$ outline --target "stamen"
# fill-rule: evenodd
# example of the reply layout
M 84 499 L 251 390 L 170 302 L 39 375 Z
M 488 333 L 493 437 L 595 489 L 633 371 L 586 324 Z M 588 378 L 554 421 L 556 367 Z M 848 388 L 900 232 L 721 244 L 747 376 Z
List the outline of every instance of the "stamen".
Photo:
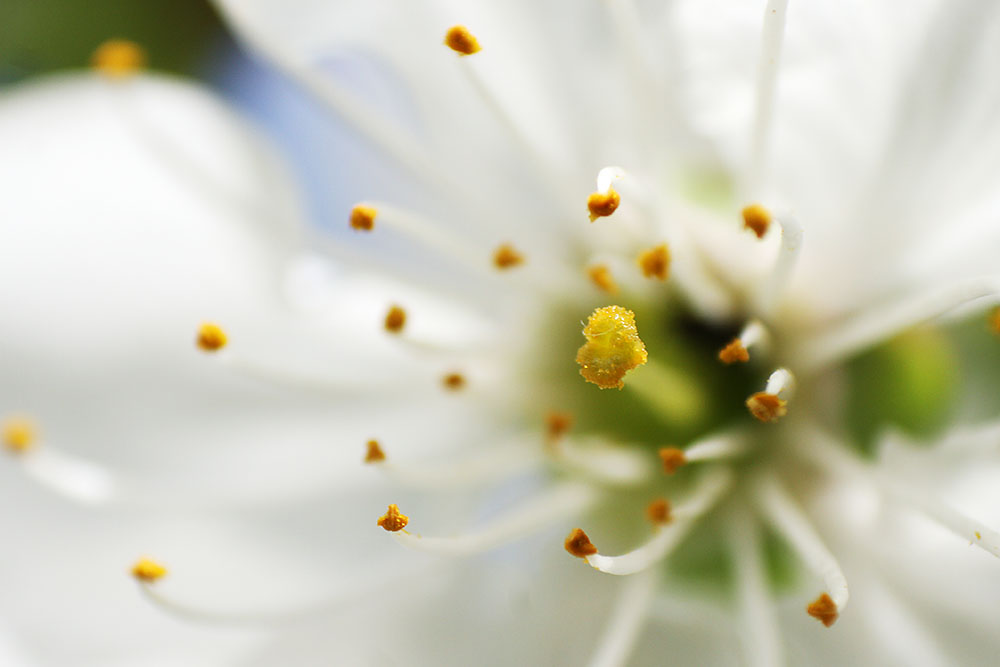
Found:
M 769 315 L 781 296 L 785 293 L 790 277 L 801 251 L 804 233 L 801 226 L 795 218 L 787 214 L 783 214 L 776 219 L 781 227 L 781 243 L 770 274 L 761 286 L 757 298 L 759 311 L 764 316 Z
M 683 455 L 687 463 L 717 461 L 732 458 L 743 455 L 747 449 L 746 440 L 738 433 L 723 433 L 705 437 L 691 444 L 684 450 Z
M 740 334 L 729 343 L 719 352 L 718 357 L 721 362 L 728 364 L 748 362 L 750 358 L 749 351 L 752 347 L 765 348 L 770 338 L 768 331 L 759 320 L 754 319 L 748 322 Z
M 541 452 L 537 451 L 537 438 L 526 436 L 506 445 L 493 446 L 476 454 L 435 463 L 400 462 L 395 458 L 391 461 L 386 458 L 371 461 L 371 465 L 396 482 L 408 488 L 438 490 L 444 489 L 477 488 L 538 470 L 543 463 Z
M 33 422 L 23 417 L 12 417 L 4 419 L 0 431 L 0 436 L 4 446 L 8 451 L 20 454 L 32 449 L 37 439 L 37 430 Z
M 774 105 L 778 72 L 783 40 L 788 0 L 768 0 L 764 15 L 760 57 L 758 61 L 753 128 L 750 144 L 749 160 L 744 180 L 744 190 L 751 194 L 760 191 L 766 166 L 771 126 L 774 114 Z
M 670 263 L 670 253 L 667 244 L 661 244 L 641 252 L 637 259 L 637 263 L 646 278 L 654 278 L 663 281 L 667 279 L 669 275 Z
M 666 526 L 658 527 L 652 538 L 637 549 L 619 556 L 604 556 L 599 553 L 586 556 L 587 563 L 596 569 L 609 574 L 626 575 L 642 571 L 661 561 L 676 547 L 693 527 L 697 519 L 714 506 L 721 496 L 732 484 L 733 475 L 729 470 L 720 468 L 712 471 L 699 481 L 691 497 L 673 510 L 673 520 Z
M 117 484 L 109 471 L 95 464 L 59 451 L 55 448 L 47 444 L 43 446 L 35 445 L 18 453 L 22 456 L 21 466 L 24 473 L 46 488 L 64 497 L 86 504 L 102 504 L 114 499 Z
M 743 344 L 742 340 L 739 337 L 735 338 L 723 348 L 719 351 L 718 356 L 719 360 L 728 365 L 735 363 L 743 363 L 748 362 L 750 358 L 748 351 Z
M 558 442 L 550 442 L 547 451 L 554 462 L 571 469 L 574 474 L 604 484 L 616 486 L 633 486 L 648 481 L 653 475 L 654 471 L 647 454 L 643 449 L 594 439 L 584 445 L 565 439 Z
M 152 583 L 164 577 L 168 571 L 162 564 L 148 557 L 143 557 L 135 563 L 131 569 L 132 575 L 141 582 L 147 584 Z
M 206 352 L 217 352 L 226 346 L 228 340 L 227 335 L 223 329 L 218 325 L 214 323 L 203 323 L 199 328 L 196 340 L 197 346 L 202 350 Z
M 754 498 L 767 519 L 792 547 L 806 566 L 825 581 L 826 592 L 808 606 L 807 612 L 829 628 L 846 606 L 849 596 L 847 582 L 836 560 L 826 547 L 796 503 L 772 476 L 760 476 L 755 481 L 756 492 Z
M 372 439 L 372 440 L 367 441 L 366 446 L 367 448 L 364 460 L 365 463 L 376 463 L 385 461 L 386 456 L 379 443 L 377 440 Z
M 743 208 L 741 212 L 744 224 L 744 228 L 751 230 L 760 240 L 764 237 L 770 228 L 772 217 L 769 210 L 759 204 L 752 204 Z
M 146 66 L 146 53 L 138 44 L 127 40 L 113 39 L 103 42 L 93 53 L 91 59 L 92 66 L 103 75 L 113 79 L 122 79 L 134 74 Z
M 352 208 L 349 219 L 349 223 L 351 228 L 357 231 L 371 231 L 374 227 L 377 211 L 374 207 L 358 204 Z
M 477 39 L 472 35 L 466 27 L 457 24 L 448 30 L 443 43 L 461 56 L 467 56 L 479 52 L 481 49 Z
M 611 274 L 609 267 L 604 264 L 599 264 L 587 268 L 587 274 L 594 285 L 603 291 L 610 294 L 617 294 L 619 291 L 619 287 Z
M 579 528 L 575 528 L 566 539 L 564 542 L 564 547 L 566 551 L 575 557 L 584 558 L 590 555 L 596 554 L 598 551 L 584 531 Z
M 547 438 L 549 442 L 554 444 L 562 438 L 571 429 L 573 422 L 573 414 L 562 412 L 549 412 L 545 417 Z
M 747 399 L 746 404 L 751 414 L 761 422 L 776 422 L 787 414 L 787 400 L 782 396 L 789 397 L 794 388 L 794 376 L 786 368 L 780 368 L 772 373 L 763 392 L 757 392 Z
M 397 305 L 392 305 L 385 316 L 384 325 L 385 330 L 391 333 L 396 334 L 400 333 L 403 329 L 406 323 L 407 317 L 406 311 L 401 307 Z
M 587 381 L 597 385 L 603 389 L 624 387 L 623 377 L 631 370 L 646 363 L 648 356 L 644 345 L 638 334 L 634 312 L 619 306 L 610 306 L 596 309 L 591 315 L 582 333 L 588 341 L 578 350 L 576 361 L 581 367 L 580 373 Z
M 467 381 L 464 375 L 460 373 L 454 372 L 444 376 L 442 382 L 445 388 L 451 391 L 458 391 L 462 389 L 466 386 Z
M 989 325 L 992 332 L 1000 337 L 1000 307 L 998 307 L 993 309 L 989 319 Z
M 626 664 L 649 612 L 655 595 L 660 575 L 654 569 L 633 576 L 623 585 L 624 589 L 616 601 L 607 626 L 593 657 L 589 663 L 590 667 L 618 667 Z
M 672 518 L 670 504 L 668 500 L 661 498 L 653 501 L 646 507 L 646 518 L 655 525 L 664 525 L 670 522 Z
M 618 167 L 607 167 L 600 170 L 597 177 L 597 190 L 588 196 L 587 204 L 589 218 L 592 223 L 599 217 L 607 217 L 613 214 L 619 206 L 621 201 L 619 193 L 613 187 L 613 183 L 625 175 L 625 171 Z
M 438 537 L 424 537 L 404 531 L 394 532 L 393 536 L 398 542 L 410 548 L 450 556 L 466 556 L 484 552 L 534 533 L 550 523 L 563 520 L 586 510 L 600 497 L 596 491 L 587 485 L 576 483 L 564 483 L 552 487 L 530 499 L 510 512 L 487 523 L 474 532 L 462 536 L 446 538 Z
M 409 517 L 401 514 L 396 504 L 389 504 L 386 513 L 377 519 L 377 525 L 388 532 L 398 532 L 405 528 L 409 521 Z
M 512 268 L 523 264 L 525 260 L 523 255 L 512 246 L 508 244 L 503 244 L 496 249 L 493 256 L 493 263 L 499 269 L 504 270 Z
M 669 475 L 673 474 L 681 467 L 686 464 L 687 460 L 685 456 L 684 451 L 678 448 L 669 447 L 667 448 L 661 448 L 658 453 L 663 465 L 664 472 Z

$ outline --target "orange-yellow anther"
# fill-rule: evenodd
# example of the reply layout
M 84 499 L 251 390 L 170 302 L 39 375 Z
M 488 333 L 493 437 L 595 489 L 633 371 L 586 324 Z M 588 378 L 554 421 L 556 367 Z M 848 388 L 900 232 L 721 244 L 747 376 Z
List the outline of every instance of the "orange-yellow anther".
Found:
M 493 256 L 494 265 L 501 270 L 512 268 L 523 264 L 525 260 L 523 255 L 512 246 L 508 244 L 503 244 L 496 249 Z
M 196 340 L 197 346 L 202 350 L 208 352 L 215 352 L 226 346 L 228 340 L 225 331 L 218 325 L 214 323 L 204 323 L 199 327 Z
M 646 508 L 646 518 L 655 525 L 663 525 L 671 522 L 671 507 L 669 502 L 663 498 L 652 501 Z
M 351 228 L 358 231 L 370 231 L 373 229 L 377 212 L 375 208 L 359 204 L 352 208 L 349 219 L 349 223 Z
M 619 290 L 619 286 L 615 281 L 608 267 L 603 264 L 599 264 L 587 268 L 587 273 L 592 283 L 597 287 L 603 291 L 610 294 L 617 294 Z
M 546 431 L 549 442 L 554 443 L 560 439 L 571 429 L 573 422 L 573 418 L 572 414 L 560 412 L 549 412 L 546 416 Z
M 131 75 L 145 67 L 146 61 L 145 51 L 136 43 L 121 39 L 113 39 L 103 42 L 93 53 L 91 59 L 92 66 L 106 76 L 113 78 L 121 78 Z
M 669 277 L 670 259 L 671 259 L 669 250 L 666 244 L 662 244 L 641 252 L 637 259 L 637 263 L 645 277 L 665 280 Z
M 772 219 L 770 212 L 760 204 L 751 204 L 742 209 L 741 213 L 744 223 L 744 227 L 754 232 L 758 239 L 763 238 L 770 226 Z
M 366 454 L 364 460 L 365 463 L 374 463 L 383 461 L 387 458 L 385 454 L 377 440 L 372 439 L 366 442 Z
M 22 417 L 13 417 L 4 420 L 0 429 L 0 434 L 5 448 L 12 452 L 19 453 L 27 451 L 33 447 L 36 441 L 37 435 L 35 425 L 29 420 Z
M 748 362 L 750 358 L 748 350 L 744 346 L 740 338 L 735 338 L 718 352 L 718 359 L 725 364 L 742 363 Z
M 839 616 L 839 612 L 837 606 L 827 593 L 823 593 L 813 602 L 808 605 L 806 610 L 809 615 L 822 622 L 824 626 L 829 627 L 835 623 Z
M 475 36 L 471 34 L 467 28 L 461 25 L 457 25 L 450 28 L 447 32 L 443 43 L 461 56 L 467 56 L 479 52 L 481 48 Z
M 614 388 L 621 389 L 624 385 L 623 378 L 628 371 L 646 363 L 648 355 L 644 345 L 638 334 L 634 312 L 615 305 L 596 309 L 591 315 L 582 333 L 588 341 L 577 351 L 576 362 L 581 366 L 580 373 L 587 381 L 597 385 L 603 389 Z
M 594 222 L 597 218 L 610 216 L 616 211 L 620 204 L 621 200 L 619 193 L 610 186 L 606 192 L 594 192 L 589 195 L 587 201 L 590 222 Z
M 136 562 L 131 569 L 131 573 L 135 578 L 144 583 L 151 583 L 160 579 L 166 575 L 168 571 L 163 565 L 152 559 L 147 557 L 143 557 Z
M 387 313 L 384 322 L 384 328 L 391 333 L 400 333 L 403 329 L 406 323 L 407 315 L 405 310 L 401 306 L 392 305 Z
M 592 543 L 584 531 L 579 528 L 575 528 L 566 539 L 564 543 L 564 548 L 572 555 L 579 558 L 583 558 L 598 553 L 597 549 Z
M 444 376 L 442 382 L 446 389 L 453 391 L 457 391 L 463 389 L 467 382 L 465 377 L 462 373 L 453 372 Z
M 996 307 L 992 312 L 990 316 L 989 322 L 990 328 L 994 334 L 1000 336 L 1000 307 Z
M 787 414 L 787 402 L 778 397 L 777 395 L 765 392 L 757 392 L 747 399 L 746 405 L 752 415 L 761 422 L 776 422 Z
M 405 528 L 409 521 L 409 517 L 401 514 L 396 503 L 388 505 L 386 513 L 377 520 L 377 525 L 388 532 L 397 532 Z
M 671 475 L 675 473 L 679 468 L 686 464 L 686 457 L 682 449 L 671 447 L 660 448 L 658 452 L 665 473 Z

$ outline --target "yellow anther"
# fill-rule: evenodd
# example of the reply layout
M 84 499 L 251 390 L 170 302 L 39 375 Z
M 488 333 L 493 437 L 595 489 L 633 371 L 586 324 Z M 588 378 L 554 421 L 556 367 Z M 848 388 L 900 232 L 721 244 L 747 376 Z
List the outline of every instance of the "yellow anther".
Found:
M 573 422 L 573 418 L 572 414 L 560 412 L 549 412 L 546 416 L 546 432 L 549 443 L 555 443 L 560 439 L 571 429 Z
M 646 508 L 646 518 L 655 525 L 664 525 L 670 522 L 672 518 L 671 513 L 671 508 L 670 503 L 665 499 L 661 498 L 653 501 Z
M 387 331 L 391 333 L 400 333 L 403 329 L 406 323 L 407 315 L 405 310 L 401 306 L 392 305 L 387 313 L 384 322 L 384 326 Z
M 227 336 L 225 332 L 219 325 L 212 323 L 203 323 L 199 328 L 196 340 L 198 347 L 204 351 L 209 352 L 215 352 L 223 348 L 227 343 Z
M 670 255 L 669 250 L 666 244 L 661 244 L 640 253 L 637 259 L 637 263 L 645 277 L 665 280 L 669 277 L 670 259 Z
M 409 521 L 409 517 L 401 514 L 396 504 L 389 504 L 386 513 L 377 520 L 377 525 L 388 532 L 397 532 L 405 528 Z
M 575 528 L 566 539 L 564 543 L 564 548 L 572 555 L 579 558 L 583 558 L 598 553 L 597 549 L 583 530 L 579 528 Z
M 373 229 L 377 211 L 375 208 L 359 204 L 352 208 L 349 219 L 349 223 L 351 228 L 358 231 L 370 231 Z
M 587 268 L 587 273 L 593 284 L 603 291 L 610 294 L 617 294 L 619 290 L 619 286 L 614 280 L 608 267 L 603 264 L 598 264 Z
M 742 209 L 741 213 L 744 223 L 744 227 L 754 232 L 758 239 L 763 238 L 770 226 L 772 219 L 770 212 L 760 204 L 751 204 Z
M 589 195 L 587 201 L 590 222 L 594 222 L 597 218 L 610 216 L 616 211 L 620 204 L 621 199 L 619 194 L 613 187 L 609 187 L 607 192 L 594 192 Z
M 523 264 L 525 260 L 524 256 L 512 246 L 508 244 L 503 244 L 496 249 L 493 256 L 494 265 L 501 270 L 512 268 Z
M 160 579 L 166 575 L 168 571 L 163 565 L 147 557 L 143 557 L 136 562 L 131 569 L 131 573 L 135 578 L 144 583 L 151 583 Z
M 687 461 L 683 450 L 673 447 L 668 447 L 659 449 L 658 454 L 661 460 L 663 467 L 665 473 L 669 475 L 673 474 L 681 467 L 685 465 Z
M 34 446 L 37 436 L 35 425 L 28 419 L 21 417 L 13 417 L 5 419 L 0 427 L 0 434 L 4 445 L 10 452 L 20 453 L 28 451 Z
M 777 395 L 765 392 L 757 392 L 747 399 L 746 405 L 752 415 L 761 422 L 776 422 L 787 414 L 787 402 L 778 397 Z
M 467 381 L 464 375 L 460 373 L 454 372 L 455 373 L 450 373 L 444 376 L 442 380 L 443 385 L 448 389 L 452 391 L 457 391 L 463 389 L 465 386 Z
M 616 305 L 595 309 L 582 332 L 587 341 L 578 351 L 575 361 L 581 366 L 580 373 L 587 381 L 597 385 L 603 389 L 614 388 L 621 389 L 624 385 L 623 378 L 628 371 L 646 363 L 648 356 L 644 345 L 638 334 L 634 312 Z
M 367 441 L 366 446 L 367 448 L 364 460 L 365 463 L 374 463 L 384 461 L 386 456 L 379 443 L 377 440 L 372 439 L 372 440 Z
M 989 324 L 990 328 L 995 335 L 1000 335 L 1000 307 L 996 307 L 991 313 L 989 320 Z
M 146 54 L 142 47 L 131 41 L 120 39 L 114 39 L 103 42 L 93 53 L 91 59 L 92 66 L 106 76 L 113 78 L 122 78 L 133 74 L 145 67 L 146 61 Z
M 829 627 L 835 623 L 839 616 L 838 607 L 827 593 L 823 593 L 813 602 L 808 605 L 806 610 L 809 615 L 822 622 L 824 626 Z
M 739 362 L 744 363 L 749 361 L 749 352 L 744 346 L 740 338 L 735 338 L 718 352 L 718 359 L 725 364 L 731 364 Z
M 481 48 L 477 39 L 471 34 L 467 28 L 461 25 L 457 25 L 450 28 L 447 32 L 443 43 L 461 56 L 467 56 L 479 52 Z

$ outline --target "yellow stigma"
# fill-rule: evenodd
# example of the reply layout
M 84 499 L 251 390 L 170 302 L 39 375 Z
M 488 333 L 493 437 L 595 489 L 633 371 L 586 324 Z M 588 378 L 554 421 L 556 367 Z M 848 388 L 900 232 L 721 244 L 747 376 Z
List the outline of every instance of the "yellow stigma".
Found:
M 10 451 L 16 453 L 22 453 L 31 449 L 36 442 L 37 432 L 34 424 L 28 419 L 21 417 L 11 417 L 3 421 L 0 432 L 4 446 Z
M 373 229 L 377 211 L 375 208 L 359 204 L 353 207 L 350 214 L 349 221 L 350 227 L 357 231 L 370 231 Z
M 645 277 L 665 280 L 669 277 L 670 257 L 669 249 L 666 244 L 661 244 L 640 253 L 637 259 L 637 263 Z
M 471 34 L 467 28 L 461 25 L 457 25 L 450 28 L 447 32 L 443 43 L 461 56 L 467 56 L 479 52 L 481 48 L 475 36 Z
M 581 367 L 580 373 L 587 381 L 597 385 L 603 389 L 614 388 L 621 389 L 624 385 L 623 378 L 628 371 L 646 363 L 648 356 L 644 345 L 638 334 L 634 312 L 616 305 L 595 309 L 582 332 L 587 341 L 577 352 L 576 361 Z
M 163 565 L 147 557 L 143 557 L 135 563 L 131 569 L 131 573 L 135 578 L 144 583 L 151 583 L 160 579 L 166 575 L 168 571 Z
M 655 525 L 665 525 L 671 521 L 671 507 L 669 502 L 663 498 L 652 501 L 646 508 L 646 518 Z
M 367 441 L 366 446 L 367 448 L 364 460 L 365 463 L 374 463 L 384 461 L 386 456 L 379 443 L 377 440 L 372 439 L 372 440 Z
M 443 385 L 448 389 L 452 391 L 457 391 L 463 389 L 466 384 L 466 378 L 460 373 L 454 372 L 446 375 L 442 380 Z
M 681 467 L 686 464 L 686 458 L 683 450 L 673 447 L 666 447 L 659 450 L 658 454 L 661 460 L 663 467 L 665 473 L 669 475 L 673 474 Z
M 587 273 L 592 283 L 597 287 L 603 291 L 610 294 L 617 294 L 619 290 L 619 286 L 612 277 L 610 270 L 605 264 L 599 264 L 587 268 Z
M 748 362 L 750 357 L 748 351 L 744 346 L 742 342 L 739 338 L 735 338 L 718 352 L 718 359 L 725 364 L 742 363 Z
M 111 78 L 122 78 L 132 75 L 146 66 L 146 52 L 136 43 L 121 39 L 113 39 L 104 42 L 92 53 L 91 62 L 94 69 Z
M 760 204 L 751 204 L 742 209 L 741 213 L 744 223 L 744 227 L 754 232 L 758 239 L 763 238 L 770 226 L 772 218 L 770 212 Z
M 583 558 L 598 553 L 597 549 L 583 530 L 576 527 L 564 541 L 564 548 L 572 555 L 579 558 Z
M 754 417 L 762 422 L 775 422 L 787 414 L 787 402 L 776 395 L 765 392 L 757 392 L 747 399 L 746 406 Z
M 811 616 L 821 621 L 825 627 L 830 627 L 835 623 L 839 616 L 839 612 L 837 606 L 827 593 L 823 593 L 813 602 L 807 606 L 807 613 Z
M 400 333 L 403 329 L 405 325 L 407 317 L 406 311 L 401 306 L 392 305 L 387 313 L 384 322 L 385 330 L 391 333 Z
M 388 505 L 386 513 L 377 520 L 377 525 L 388 532 L 397 532 L 405 528 L 409 521 L 409 517 L 401 514 L 396 503 Z
M 219 325 L 212 323 L 203 323 L 199 328 L 196 340 L 198 347 L 204 351 L 209 352 L 215 352 L 223 348 L 227 343 L 227 336 L 225 332 Z
M 494 265 L 501 270 L 512 268 L 523 264 L 525 260 L 523 255 L 512 246 L 508 244 L 503 244 L 498 247 L 494 253 L 493 258 Z
M 996 307 L 992 312 L 989 319 L 989 325 L 992 332 L 1000 337 L 1000 307 Z
M 594 222 L 597 218 L 610 216 L 616 211 L 620 204 L 620 195 L 615 191 L 613 187 L 609 187 L 607 192 L 593 192 L 588 196 L 587 205 L 590 221 Z

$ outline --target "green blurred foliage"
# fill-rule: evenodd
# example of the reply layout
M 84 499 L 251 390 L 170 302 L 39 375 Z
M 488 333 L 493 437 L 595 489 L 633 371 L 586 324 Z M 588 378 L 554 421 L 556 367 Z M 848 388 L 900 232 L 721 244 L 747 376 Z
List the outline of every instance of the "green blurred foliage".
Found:
M 152 68 L 197 75 L 201 65 L 225 38 L 225 33 L 217 16 L 205 0 L 1 0 L 0 5 L 0 83 L 6 83 L 60 69 L 86 67 L 95 47 L 108 38 L 123 38 L 132 40 L 146 47 Z

